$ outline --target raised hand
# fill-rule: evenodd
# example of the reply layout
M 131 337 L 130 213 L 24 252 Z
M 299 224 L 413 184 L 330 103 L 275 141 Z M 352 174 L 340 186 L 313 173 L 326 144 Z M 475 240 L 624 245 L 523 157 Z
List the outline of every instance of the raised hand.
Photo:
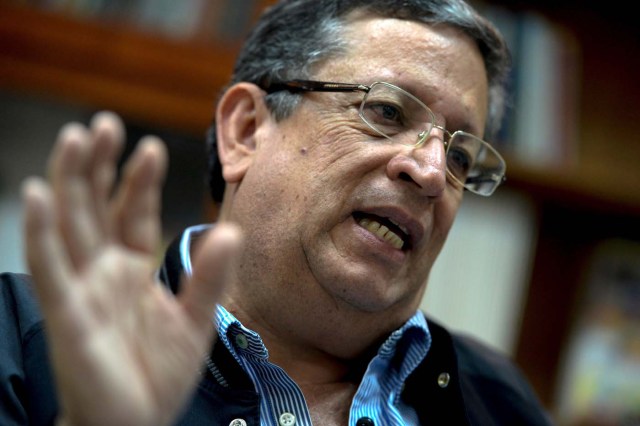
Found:
M 167 156 L 163 143 L 152 136 L 142 139 L 125 167 L 121 181 L 116 187 L 116 165 L 124 140 L 124 129 L 118 117 L 110 113 L 99 113 L 88 128 L 76 123 L 67 125 L 60 132 L 49 162 L 49 182 L 36 178 L 27 179 L 23 188 L 25 211 L 25 239 L 27 260 L 44 316 L 61 407 L 61 423 L 73 425 L 158 425 L 171 423 L 188 397 L 197 379 L 203 356 L 209 350 L 214 333 L 213 311 L 231 262 L 240 244 L 240 234 L 235 226 L 220 224 L 204 239 L 194 262 L 193 277 L 183 284 L 183 291 L 175 298 L 154 280 L 161 230 L 160 218 L 161 186 L 166 172 Z

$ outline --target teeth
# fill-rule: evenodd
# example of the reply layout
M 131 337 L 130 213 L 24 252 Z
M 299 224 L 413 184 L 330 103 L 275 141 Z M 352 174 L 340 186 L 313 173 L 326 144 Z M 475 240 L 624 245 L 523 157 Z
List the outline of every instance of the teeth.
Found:
M 388 220 L 393 223 L 395 225 L 399 227 L 405 234 L 409 234 L 409 232 L 407 228 L 391 219 Z
M 397 234 L 390 230 L 385 226 L 374 220 L 367 218 L 362 218 L 358 220 L 358 224 L 372 233 L 386 241 L 390 243 L 394 248 L 398 249 L 402 249 L 404 242 Z M 399 225 L 394 222 L 394 224 Z M 404 230 L 405 230 L 401 227 L 400 228 Z

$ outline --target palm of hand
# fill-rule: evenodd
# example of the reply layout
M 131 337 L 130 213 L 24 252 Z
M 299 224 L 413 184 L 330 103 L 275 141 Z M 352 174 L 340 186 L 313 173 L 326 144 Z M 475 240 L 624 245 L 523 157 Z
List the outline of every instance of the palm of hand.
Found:
M 182 401 L 175 397 L 192 384 L 196 367 L 210 340 L 212 327 L 198 327 L 173 297 L 152 280 L 151 258 L 119 248 L 107 248 L 71 283 L 79 290 L 53 313 L 54 318 L 49 318 L 65 327 L 67 334 L 61 336 L 60 346 L 52 342 L 54 363 L 61 367 L 56 371 L 60 387 L 70 393 L 74 404 L 66 404 L 65 410 L 77 410 L 82 412 L 69 412 L 70 418 L 91 418 L 99 412 L 106 424 L 157 424 L 165 422 L 163 412 L 170 415 L 178 410 Z
M 155 254 L 161 235 L 159 212 L 161 184 L 166 168 L 166 154 L 158 140 L 145 141 L 128 162 L 122 182 L 113 195 L 115 164 L 123 133 L 119 121 L 109 113 L 96 118 L 90 131 L 76 126 L 62 130 L 50 163 L 50 186 L 37 179 L 25 184 L 25 237 L 28 261 L 45 319 L 64 422 L 70 424 L 156 425 L 169 423 L 179 412 L 197 378 L 203 356 L 209 348 L 213 334 L 212 313 L 224 278 L 226 265 L 239 241 L 236 229 L 221 226 L 205 240 L 194 266 L 194 277 L 184 283 L 185 290 L 176 298 L 154 280 Z

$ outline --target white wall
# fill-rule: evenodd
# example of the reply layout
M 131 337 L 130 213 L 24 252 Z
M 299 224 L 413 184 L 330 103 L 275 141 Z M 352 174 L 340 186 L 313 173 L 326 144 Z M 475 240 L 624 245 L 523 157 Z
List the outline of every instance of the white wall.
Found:
M 434 318 L 454 329 L 468 332 L 507 354 L 513 353 L 519 327 L 533 257 L 536 234 L 534 209 L 528 200 L 519 194 L 500 187 L 489 199 L 467 193 L 445 246 L 432 271 L 421 308 Z
M 87 124 L 95 110 L 74 105 L 67 105 L 42 98 L 32 98 L 0 91 L 0 271 L 25 272 L 25 266 L 22 257 L 20 184 L 27 176 L 45 174 L 47 158 L 57 133 L 61 126 L 72 120 Z M 202 221 L 206 187 L 204 176 L 206 161 L 204 138 L 180 135 L 167 130 L 153 129 L 166 143 L 170 156 L 169 173 L 163 195 L 163 206 L 162 215 L 167 239 L 172 239 L 184 226 Z M 150 131 L 143 124 L 126 121 L 130 144 L 125 151 L 129 153 L 138 138 Z
M 47 156 L 53 144 L 56 133 L 62 124 L 74 120 L 83 120 L 87 112 L 81 108 L 47 101 L 39 98 L 35 99 L 0 91 L 0 266 L 0 271 L 22 272 L 26 270 L 23 262 L 21 232 L 22 225 L 21 214 L 20 185 L 24 178 L 30 175 L 42 175 L 45 170 Z

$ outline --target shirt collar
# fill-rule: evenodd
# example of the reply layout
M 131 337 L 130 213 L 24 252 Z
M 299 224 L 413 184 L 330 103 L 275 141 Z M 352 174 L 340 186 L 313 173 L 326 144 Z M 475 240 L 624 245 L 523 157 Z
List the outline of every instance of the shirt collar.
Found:
M 257 359 L 267 360 L 269 356 L 268 351 L 258 333 L 243 326 L 233 315 L 219 304 L 216 309 L 216 320 L 219 338 L 238 361 L 243 357 L 249 357 Z
M 368 372 L 373 371 L 385 385 L 397 389 L 403 385 L 406 379 L 415 369 L 425 357 L 431 345 L 431 336 L 427 322 L 422 312 L 418 311 L 402 326 L 393 332 L 380 347 L 376 356 L 369 365 Z M 268 351 L 257 333 L 245 327 L 229 312 L 223 307 L 218 305 L 216 311 L 216 321 L 220 339 L 238 361 L 245 356 L 264 360 L 268 360 Z M 190 248 L 194 238 L 214 225 L 203 224 L 190 227 L 183 233 L 180 243 L 180 254 L 185 273 L 190 275 L 192 271 Z M 399 398 L 400 392 L 396 392 Z

